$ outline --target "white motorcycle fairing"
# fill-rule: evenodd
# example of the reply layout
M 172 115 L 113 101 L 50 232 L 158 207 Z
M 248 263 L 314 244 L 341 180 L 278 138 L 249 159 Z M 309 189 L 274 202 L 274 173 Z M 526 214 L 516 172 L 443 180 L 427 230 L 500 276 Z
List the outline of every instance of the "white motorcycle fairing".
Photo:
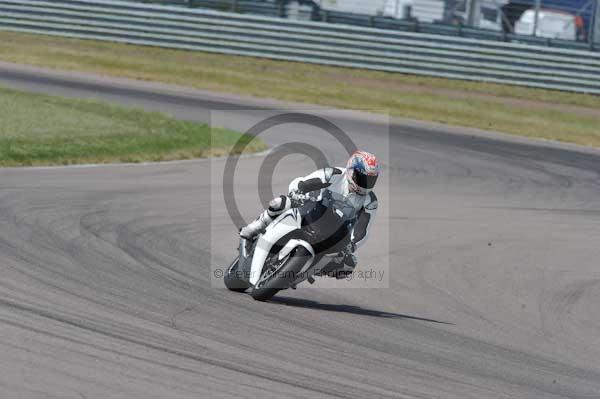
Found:
M 278 216 L 274 221 L 267 226 L 265 233 L 259 236 L 252 259 L 249 281 L 253 286 L 260 280 L 265 262 L 274 244 L 278 242 L 281 238 L 290 233 L 301 228 L 302 218 L 297 208 L 293 208 Z M 314 250 L 310 244 L 304 240 L 298 239 L 290 239 L 280 251 L 278 255 L 280 260 L 284 259 L 295 248 L 299 246 L 305 247 L 312 256 L 303 267 L 302 271 L 307 270 L 312 263 L 315 256 Z

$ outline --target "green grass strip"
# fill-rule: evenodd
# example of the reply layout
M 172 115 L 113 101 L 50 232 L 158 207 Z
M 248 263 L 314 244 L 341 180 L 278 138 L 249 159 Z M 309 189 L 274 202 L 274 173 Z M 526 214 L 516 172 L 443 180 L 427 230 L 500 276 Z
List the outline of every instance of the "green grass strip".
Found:
M 63 165 L 71 164 L 158 161 L 195 158 L 226 154 L 230 151 L 239 152 L 239 148 L 234 148 L 234 144 L 240 139 L 247 141 L 240 133 L 224 129 L 211 129 L 209 125 L 177 120 L 160 113 L 127 108 L 90 100 L 75 100 L 52 96 L 27 93 L 0 88 L 0 166 Z M 263 151 L 265 144 L 258 140 L 252 140 L 245 152 Z

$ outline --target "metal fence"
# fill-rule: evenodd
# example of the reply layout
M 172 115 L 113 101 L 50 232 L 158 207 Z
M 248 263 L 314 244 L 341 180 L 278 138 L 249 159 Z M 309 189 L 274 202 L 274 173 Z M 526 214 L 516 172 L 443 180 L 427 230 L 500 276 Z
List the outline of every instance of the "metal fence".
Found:
M 160 4 L 172 4 L 189 7 L 200 7 L 223 11 L 283 17 L 389 29 L 420 32 L 504 41 L 519 41 L 533 44 L 566 48 L 600 49 L 600 30 L 595 28 L 598 24 L 597 12 L 600 0 L 135 0 L 142 2 Z
M 285 17 L 285 10 L 289 0 L 131 0 L 138 2 L 147 4 L 170 5 L 176 5 L 194 8 L 203 8 L 226 12 L 232 12 L 246 14 L 253 14 L 269 16 Z
M 429 34 L 359 27 L 310 21 L 296 21 L 255 15 L 107 0 L 68 0 L 48 1 L 26 0 L 0 0 L 0 29 L 182 49 L 195 50 L 376 70 L 501 83 L 600 94 L 600 54 L 586 51 L 531 46 L 518 43 L 508 43 Z

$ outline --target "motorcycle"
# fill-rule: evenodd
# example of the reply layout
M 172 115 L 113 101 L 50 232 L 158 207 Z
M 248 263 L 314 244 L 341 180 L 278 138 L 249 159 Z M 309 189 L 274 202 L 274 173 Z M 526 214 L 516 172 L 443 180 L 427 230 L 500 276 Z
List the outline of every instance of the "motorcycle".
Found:
M 350 271 L 345 266 L 354 267 L 353 257 L 344 251 L 351 241 L 351 233 L 357 220 L 357 210 L 341 195 L 328 190 L 330 183 L 324 183 L 319 179 L 312 179 L 299 183 L 297 191 L 288 195 L 292 207 L 280 215 L 268 225 L 264 231 L 252 240 L 240 238 L 237 256 L 224 273 L 224 283 L 229 290 L 241 292 L 251 289 L 251 296 L 257 301 L 267 301 L 280 291 L 295 287 L 306 280 L 313 285 L 315 276 L 329 275 L 337 271 L 336 277 L 340 278 Z

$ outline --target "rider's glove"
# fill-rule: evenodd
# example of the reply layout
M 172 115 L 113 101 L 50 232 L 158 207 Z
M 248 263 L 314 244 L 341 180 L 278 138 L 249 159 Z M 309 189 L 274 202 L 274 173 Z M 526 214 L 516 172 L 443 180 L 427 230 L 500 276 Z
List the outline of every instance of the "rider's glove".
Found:
M 299 192 L 298 190 L 292 190 L 288 195 L 293 204 L 301 204 L 307 199 L 307 195 Z

